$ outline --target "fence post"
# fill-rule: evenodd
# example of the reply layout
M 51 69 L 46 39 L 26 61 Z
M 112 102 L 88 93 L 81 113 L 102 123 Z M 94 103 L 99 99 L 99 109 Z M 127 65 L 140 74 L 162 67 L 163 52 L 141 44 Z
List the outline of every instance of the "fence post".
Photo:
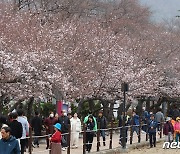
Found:
M 98 124 L 97 137 L 97 151 L 99 151 L 100 141 L 100 122 L 96 123 Z
M 142 128 L 141 122 L 141 118 L 139 118 L 139 132 L 138 139 L 138 143 L 140 143 L 141 139 L 141 126 Z
M 49 154 L 51 154 L 51 150 L 52 146 L 51 147 L 51 142 L 49 140 Z M 48 136 L 47 135 L 47 137 L 48 137 Z M 49 137 L 50 137 L 50 136 L 49 135 Z
M 148 124 L 144 125 L 146 126 L 146 141 L 148 141 Z M 146 123 L 147 123 L 147 122 L 146 121 Z
M 162 121 L 160 124 L 160 138 L 162 138 Z
M 86 154 L 86 126 L 87 125 L 83 124 L 83 154 Z
M 130 132 L 130 144 L 132 144 L 133 136 L 133 123 L 131 121 Z
M 70 150 L 71 142 L 70 144 L 71 134 L 71 125 L 69 123 L 68 128 L 68 132 L 67 136 L 68 134 L 67 138 L 68 142 L 67 154 L 70 154 Z
M 111 120 L 111 124 L 110 135 L 110 142 L 109 149 L 112 149 L 112 140 L 113 128 L 113 120 Z
M 29 131 L 29 135 L 28 146 L 29 150 L 28 148 L 29 154 L 32 154 L 32 128 L 30 126 Z

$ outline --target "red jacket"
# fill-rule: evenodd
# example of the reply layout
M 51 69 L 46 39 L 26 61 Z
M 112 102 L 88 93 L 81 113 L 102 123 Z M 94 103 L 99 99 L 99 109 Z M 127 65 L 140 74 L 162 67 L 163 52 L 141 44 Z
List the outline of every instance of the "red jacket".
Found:
M 51 138 L 51 142 L 57 143 L 61 143 L 61 132 L 60 131 L 56 131 L 52 136 Z

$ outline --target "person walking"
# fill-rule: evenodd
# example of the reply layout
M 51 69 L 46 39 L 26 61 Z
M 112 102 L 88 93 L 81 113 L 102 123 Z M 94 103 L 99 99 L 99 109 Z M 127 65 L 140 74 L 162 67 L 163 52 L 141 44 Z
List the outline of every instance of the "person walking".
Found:
M 95 131 L 97 131 L 97 123 L 96 118 L 92 115 L 92 111 L 89 111 L 88 115 L 85 117 L 83 123 L 84 121 L 84 125 L 88 120 L 89 116 L 92 116 L 93 118 L 93 122 L 94 120 L 95 125 L 93 129 Z
M 148 126 L 149 139 L 150 143 L 150 148 L 154 147 L 152 146 L 156 147 L 156 136 L 157 122 L 156 123 L 154 114 L 151 114 L 150 119 Z
M 173 126 L 171 122 L 171 118 L 169 117 L 166 118 L 166 123 L 164 125 L 163 129 L 163 133 L 165 136 L 165 141 L 167 142 L 171 142 L 169 143 L 173 142 L 173 136 L 174 130 Z
M 94 134 L 94 130 L 93 130 L 95 126 L 95 121 L 94 123 L 93 117 L 91 114 L 88 118 L 88 121 L 84 124 L 86 124 L 86 151 L 88 151 L 88 154 L 91 150 L 93 141 Z
M 132 133 L 134 133 L 134 130 L 139 137 L 139 117 L 134 110 L 132 114 L 132 119 L 131 124 L 133 125 L 132 128 Z
M 99 115 L 98 116 L 97 121 L 99 125 L 100 131 L 100 133 L 103 139 L 103 146 L 105 146 L 106 145 L 105 140 L 106 140 L 105 135 L 105 130 L 103 130 L 107 128 L 107 120 L 105 116 L 103 115 L 103 111 L 101 111 L 103 110 L 99 111 Z
M 54 127 L 53 126 L 57 123 L 57 119 L 54 117 L 54 113 L 52 112 L 51 111 L 49 117 L 44 120 L 44 124 L 46 129 L 46 136 L 47 134 L 46 141 L 46 145 L 47 143 L 46 149 L 50 148 L 49 147 L 49 136 L 53 134 L 54 132 Z
M 54 126 L 55 133 L 52 135 L 53 136 L 49 138 L 49 140 L 51 144 L 51 150 L 50 154 L 61 154 L 62 153 L 61 144 L 61 140 L 62 138 L 61 133 L 60 129 L 61 131 L 61 124 L 60 123 L 56 123 Z
M 158 134 L 161 130 L 161 124 L 164 123 L 165 119 L 164 114 L 163 114 L 161 109 L 159 108 L 158 112 L 155 114 L 155 120 L 158 124 L 157 128 L 158 130 Z
M 66 147 L 67 149 L 67 140 L 68 134 L 67 136 L 68 130 L 68 125 L 70 125 L 70 120 L 67 116 L 67 114 L 65 110 L 63 110 L 62 113 L 62 115 L 60 116 L 58 121 L 61 125 L 62 139 L 62 150 L 64 151 Z
M 123 117 L 124 113 L 123 111 L 121 116 L 120 114 L 118 127 L 120 127 L 120 135 L 119 144 L 122 145 L 122 143 L 123 139 L 122 141 L 123 134 L 122 130 L 124 129 L 122 129 L 123 125 Z M 127 114 L 125 111 L 125 125 L 126 131 L 125 132 L 126 140 L 125 138 L 127 144 L 128 132 L 128 127 L 126 126 L 129 126 L 130 122 L 130 118 Z
M 73 117 L 70 119 L 71 127 L 71 142 L 72 148 L 78 148 L 79 138 L 79 134 L 81 131 L 81 122 L 79 118 L 77 117 L 77 113 L 75 113 Z
M 178 142 L 180 141 L 180 117 L 177 117 L 176 120 L 176 122 L 174 126 L 174 129 L 176 133 L 176 138 L 175 138 L 177 143 Z
M 142 120 L 143 124 L 142 129 L 144 132 L 147 132 L 147 124 L 149 117 L 149 115 L 148 110 L 147 112 L 144 106 L 142 109 L 143 110 L 142 113 Z
M 34 131 L 34 135 L 37 136 L 41 136 L 42 124 L 42 119 L 39 114 L 39 112 L 35 111 L 35 118 L 34 116 L 31 122 L 32 131 L 33 129 Z M 35 137 L 33 143 L 34 148 L 36 144 L 38 148 L 39 146 L 39 144 L 38 137 Z
M 20 154 L 20 149 L 19 144 L 15 137 L 11 135 L 11 128 L 9 127 L 2 127 L 1 130 L 2 139 L 0 139 L 0 154 Z
M 21 123 L 22 125 L 23 131 L 22 136 L 20 140 L 21 150 L 21 154 L 24 154 L 26 143 L 26 134 L 29 134 L 29 124 L 26 118 L 24 118 L 24 111 L 21 109 L 20 108 L 17 112 L 18 116 L 17 121 Z
M 17 121 L 18 116 L 17 112 L 13 112 L 11 115 L 12 120 L 10 121 L 9 126 L 11 129 L 11 135 L 14 136 L 18 141 L 20 145 L 20 138 L 22 137 L 23 133 L 23 128 L 21 123 Z

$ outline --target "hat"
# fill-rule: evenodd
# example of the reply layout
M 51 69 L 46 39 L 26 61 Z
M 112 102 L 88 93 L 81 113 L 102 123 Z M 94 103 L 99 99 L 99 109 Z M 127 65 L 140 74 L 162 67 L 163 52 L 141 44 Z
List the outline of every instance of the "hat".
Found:
M 99 113 L 103 113 L 103 110 L 100 110 Z
M 180 117 L 178 117 L 177 116 L 176 121 L 180 120 Z
M 53 126 L 59 130 L 61 129 L 61 124 L 59 123 L 57 123 Z
M 4 124 L 3 123 L 2 128 L 4 127 L 8 127 L 8 125 Z
M 171 119 L 172 118 L 168 117 L 167 116 L 166 121 L 170 121 Z
M 150 114 L 151 117 L 154 117 L 154 114 Z

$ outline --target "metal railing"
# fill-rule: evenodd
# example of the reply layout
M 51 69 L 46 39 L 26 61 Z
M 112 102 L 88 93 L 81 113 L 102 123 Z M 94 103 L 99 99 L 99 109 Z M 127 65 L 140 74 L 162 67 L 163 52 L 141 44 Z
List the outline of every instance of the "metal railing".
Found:
M 86 154 L 86 133 L 89 132 L 96 132 L 96 138 L 98 140 L 92 143 L 96 143 L 97 149 L 96 147 L 96 151 L 100 151 L 100 131 L 104 131 L 109 132 L 109 140 L 106 140 L 106 144 L 108 141 L 109 143 L 108 149 L 112 149 L 113 147 L 113 133 L 116 131 L 121 131 L 123 127 L 114 127 L 114 123 L 112 121 L 110 127 L 111 128 L 104 129 L 100 129 L 98 123 L 98 127 L 97 131 L 91 130 L 93 131 L 86 130 L 86 126 L 87 125 L 83 124 L 83 130 L 80 132 L 83 136 L 83 143 L 78 145 L 83 147 L 82 150 L 83 154 Z M 33 143 L 33 138 L 46 138 L 51 136 L 52 134 L 45 135 L 39 136 L 33 136 L 32 133 L 32 128 L 30 128 L 29 132 L 29 136 L 27 137 L 28 141 L 28 150 L 29 154 L 36 153 L 42 153 L 47 152 L 51 153 L 51 149 L 48 149 L 40 151 L 33 152 L 32 141 Z M 138 127 L 138 143 L 140 143 L 142 138 L 142 133 L 141 135 L 142 127 L 143 126 L 147 126 L 146 128 L 147 130 L 148 126 L 147 124 L 141 124 L 140 122 L 140 125 L 133 125 L 125 126 L 128 130 L 130 135 L 129 142 L 131 145 L 133 142 L 133 135 L 134 137 L 133 131 L 133 127 Z M 63 133 L 62 136 L 67 135 L 67 154 L 71 154 L 71 134 L 76 133 L 71 131 L 70 124 L 68 127 L 68 133 Z M 162 138 L 162 133 L 163 123 L 160 123 L 160 130 L 158 136 L 159 134 L 159 138 Z M 148 141 L 148 131 L 146 131 L 144 135 L 145 135 L 145 140 Z M 120 137 L 120 134 L 115 134 L 118 135 L 119 135 L 118 140 L 119 143 L 120 139 L 123 139 L 123 137 Z

